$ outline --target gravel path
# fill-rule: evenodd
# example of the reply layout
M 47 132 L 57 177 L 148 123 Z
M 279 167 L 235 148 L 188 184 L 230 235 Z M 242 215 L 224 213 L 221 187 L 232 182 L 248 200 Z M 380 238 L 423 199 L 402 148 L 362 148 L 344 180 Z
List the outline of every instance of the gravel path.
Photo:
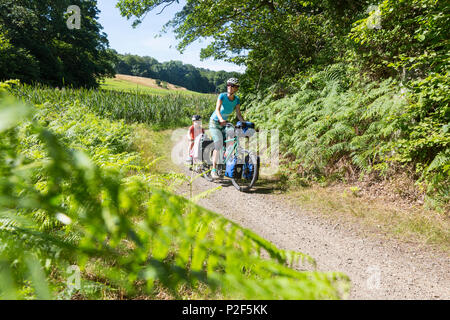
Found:
M 193 184 L 193 195 L 223 185 L 223 189 L 215 191 L 206 198 L 199 200 L 198 204 L 215 212 L 253 231 L 283 249 L 298 251 L 309 255 L 316 260 L 318 269 L 322 271 L 341 271 L 350 277 L 352 285 L 349 299 L 450 299 L 450 255 L 432 247 L 400 242 L 389 238 L 342 218 L 328 217 L 305 210 L 290 196 L 272 192 L 271 188 L 256 186 L 253 193 L 243 193 L 236 190 L 229 180 L 224 179 L 217 182 L 209 182 L 202 178 L 197 178 Z M 176 145 L 172 152 L 172 159 L 181 154 L 187 143 L 183 137 L 185 131 L 181 130 L 173 135 L 171 143 Z M 180 171 L 190 176 L 192 172 L 180 164 Z M 188 184 L 181 186 L 178 192 L 187 194 Z
M 269 193 L 267 189 L 256 187 L 254 193 L 240 193 L 233 187 L 230 180 L 222 180 L 216 183 L 201 178 L 195 180 L 193 184 L 194 195 L 222 184 L 222 189 L 214 192 L 207 198 L 201 199 L 198 203 L 253 231 L 281 248 L 299 251 L 310 255 L 315 259 L 319 270 L 326 271 L 342 271 L 350 277 L 352 284 L 350 299 L 450 299 L 450 256 L 438 250 L 400 242 L 380 236 L 363 233 L 360 226 L 314 214 L 301 208 L 288 195 Z M 185 174 L 191 174 L 187 169 L 181 169 Z M 187 190 L 186 185 L 179 190 Z

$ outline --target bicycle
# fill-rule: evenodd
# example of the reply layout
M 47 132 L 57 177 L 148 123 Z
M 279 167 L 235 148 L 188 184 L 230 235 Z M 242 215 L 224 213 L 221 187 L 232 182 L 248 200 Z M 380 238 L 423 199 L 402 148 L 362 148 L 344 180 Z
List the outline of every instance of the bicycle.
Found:
M 243 135 L 241 129 L 245 128 L 245 126 L 234 126 L 230 123 L 228 123 L 226 128 L 232 128 L 234 132 L 234 136 L 230 139 L 224 138 L 224 145 L 222 148 L 222 158 L 225 159 L 223 163 L 219 163 L 215 166 L 220 179 L 225 178 L 226 164 L 236 161 L 235 171 L 232 177 L 226 177 L 231 179 L 233 186 L 238 190 L 242 192 L 247 192 L 252 188 L 258 179 L 259 174 L 260 162 L 259 157 L 252 151 L 241 148 L 239 144 L 239 137 L 246 136 L 249 135 Z M 194 166 L 194 170 L 201 174 L 206 180 L 211 181 L 215 180 L 211 177 L 212 163 L 212 157 L 214 149 L 214 143 L 211 141 L 202 141 L 202 161 L 198 164 Z M 232 143 L 234 144 L 226 148 L 227 143 Z

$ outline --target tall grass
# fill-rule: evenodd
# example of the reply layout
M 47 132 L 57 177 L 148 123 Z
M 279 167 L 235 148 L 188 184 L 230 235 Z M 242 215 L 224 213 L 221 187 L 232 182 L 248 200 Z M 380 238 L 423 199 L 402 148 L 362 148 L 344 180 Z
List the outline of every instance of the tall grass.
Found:
M 204 96 L 208 94 L 205 94 L 188 90 L 172 90 L 162 87 L 156 88 L 143 85 L 132 82 L 133 81 L 122 80 L 115 78 L 109 78 L 104 80 L 104 83 L 101 84 L 101 88 L 107 90 L 112 90 L 124 92 L 135 92 L 137 90 L 143 93 L 158 95 L 169 95 L 173 94 L 188 95 L 188 96 L 195 95 Z M 163 84 L 167 86 L 167 82 Z
M 122 119 L 129 123 L 134 122 L 144 123 L 163 128 L 176 127 L 187 125 L 191 123 L 191 115 L 198 114 L 205 118 L 209 117 L 215 107 L 215 97 L 211 95 L 200 95 L 176 94 L 158 95 L 148 94 L 141 91 L 132 92 L 124 92 L 104 90 L 82 89 L 75 89 L 65 88 L 61 90 L 43 86 L 20 85 L 10 89 L 12 94 L 26 102 L 34 104 L 41 104 L 49 102 L 57 105 L 77 101 L 84 105 L 97 114 L 102 116 L 106 116 L 113 120 Z

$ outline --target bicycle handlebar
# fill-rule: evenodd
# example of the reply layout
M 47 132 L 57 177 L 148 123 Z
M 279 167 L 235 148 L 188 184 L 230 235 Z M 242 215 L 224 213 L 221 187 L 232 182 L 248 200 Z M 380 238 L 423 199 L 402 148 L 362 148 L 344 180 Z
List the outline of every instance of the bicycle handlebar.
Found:
M 226 127 L 232 127 L 234 129 L 239 128 L 237 129 L 241 128 L 243 129 L 247 127 L 246 123 L 244 122 L 240 124 L 242 125 L 238 126 L 235 126 L 231 123 L 227 122 Z

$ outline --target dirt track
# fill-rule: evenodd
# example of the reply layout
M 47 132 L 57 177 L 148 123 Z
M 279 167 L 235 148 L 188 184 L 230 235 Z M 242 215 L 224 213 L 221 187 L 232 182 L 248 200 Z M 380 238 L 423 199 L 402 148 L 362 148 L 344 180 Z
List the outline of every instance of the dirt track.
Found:
M 386 239 L 382 236 L 365 233 L 360 226 L 346 222 L 333 220 L 300 208 L 292 199 L 285 195 L 271 193 L 270 188 L 256 186 L 255 191 L 251 193 L 239 193 L 232 185 L 230 180 L 222 180 L 216 183 L 201 178 L 194 181 L 193 188 L 195 194 L 222 185 L 222 189 L 215 192 L 205 199 L 201 199 L 198 203 L 253 231 L 281 248 L 299 251 L 310 255 L 317 261 L 318 269 L 324 271 L 341 271 L 348 275 L 353 283 L 349 299 L 450 299 L 450 257 L 445 253 L 432 249 Z M 185 168 L 180 169 L 187 174 L 192 174 Z M 182 189 L 187 190 L 185 185 Z

